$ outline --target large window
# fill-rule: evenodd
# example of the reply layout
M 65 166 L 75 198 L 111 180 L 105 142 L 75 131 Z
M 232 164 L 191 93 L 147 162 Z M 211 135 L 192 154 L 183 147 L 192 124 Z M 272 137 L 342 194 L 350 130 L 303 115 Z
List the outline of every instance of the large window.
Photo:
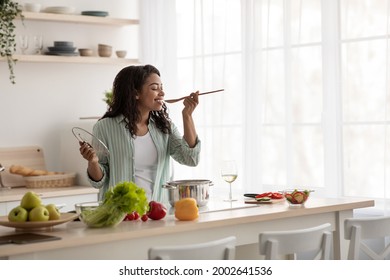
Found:
M 177 95 L 197 89 L 206 90 L 224 88 L 225 92 L 201 98 L 201 104 L 194 115 L 199 135 L 202 141 L 202 160 L 198 168 L 175 167 L 177 178 L 201 177 L 215 181 L 215 192 L 227 195 L 227 186 L 220 177 L 219 164 L 225 158 L 236 159 L 240 167 L 238 180 L 233 185 L 237 193 L 253 191 L 276 190 L 287 187 L 307 186 L 315 189 L 317 195 L 374 197 L 381 203 L 390 197 L 389 110 L 389 1 L 349 0 L 254 0 L 250 1 L 230 0 L 176 0 L 177 52 Z M 180 110 L 172 108 L 173 118 L 180 118 Z
M 344 189 L 346 195 L 375 197 L 376 198 L 390 198 L 389 171 L 389 119 L 389 75 L 388 71 L 389 59 L 389 1 L 354 1 L 342 0 L 340 5 L 341 17 L 342 80 L 343 136 L 343 159 Z

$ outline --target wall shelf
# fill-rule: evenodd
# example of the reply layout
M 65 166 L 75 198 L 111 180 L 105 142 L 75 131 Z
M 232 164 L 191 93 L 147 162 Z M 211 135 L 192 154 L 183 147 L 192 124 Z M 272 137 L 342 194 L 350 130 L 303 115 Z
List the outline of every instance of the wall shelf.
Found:
M 139 24 L 139 20 L 131 19 L 118 18 L 104 17 L 91 16 L 71 14 L 65 14 L 43 13 L 45 12 L 38 13 L 23 11 L 22 14 L 25 20 L 47 21 L 56 22 L 77 23 L 90 24 L 107 25 L 120 26 L 135 25 Z
M 74 63 L 95 64 L 137 64 L 140 62 L 136 59 L 119 58 L 107 57 L 101 57 L 93 56 L 89 57 L 75 56 L 66 56 L 44 55 L 13 55 L 13 58 L 17 60 L 17 62 L 38 62 L 45 63 L 45 62 L 49 63 L 53 62 L 54 63 Z M 1 58 L 0 61 L 5 61 L 5 58 Z
M 23 11 L 22 14 L 24 20 L 56 22 L 101 25 L 120 27 L 123 26 L 138 25 L 140 20 L 132 19 L 104 17 L 82 15 L 78 14 L 62 14 L 39 12 L 39 13 Z M 112 57 L 106 58 L 108 57 L 90 56 L 92 57 L 70 56 L 40 55 L 26 55 L 14 54 L 13 57 L 18 62 L 22 62 L 61 63 L 73 63 L 96 64 L 139 64 L 139 60 L 137 59 L 120 58 Z M 7 59 L 2 57 L 0 61 L 4 61 Z

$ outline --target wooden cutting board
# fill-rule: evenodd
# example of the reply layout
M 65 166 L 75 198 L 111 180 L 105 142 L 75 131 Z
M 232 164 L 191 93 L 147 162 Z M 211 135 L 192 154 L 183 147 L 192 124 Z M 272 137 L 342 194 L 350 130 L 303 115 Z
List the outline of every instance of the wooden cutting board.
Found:
M 245 203 L 248 204 L 271 204 L 283 202 L 287 199 L 283 198 L 281 199 L 272 199 L 268 201 L 258 201 L 254 199 L 253 200 L 251 199 L 245 200 Z
M 15 165 L 20 165 L 28 167 L 35 169 L 46 170 L 44 155 L 42 148 L 35 146 L 28 146 L 26 147 L 20 147 L 0 148 L 0 164 L 5 167 L 5 171 L 1 172 L 1 175 L 3 183 L 6 187 L 20 187 L 26 185 L 23 176 L 20 175 L 10 174 L 9 171 L 10 166 Z

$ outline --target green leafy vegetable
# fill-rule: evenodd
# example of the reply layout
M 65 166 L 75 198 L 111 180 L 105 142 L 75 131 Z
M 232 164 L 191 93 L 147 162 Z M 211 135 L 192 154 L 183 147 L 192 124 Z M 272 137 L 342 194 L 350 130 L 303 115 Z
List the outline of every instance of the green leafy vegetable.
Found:
M 135 211 L 142 215 L 148 211 L 148 200 L 146 195 L 144 189 L 140 188 L 133 182 L 122 182 L 113 187 L 110 188 L 105 195 L 103 203 L 93 210 L 89 209 L 82 212 L 82 218 L 87 225 L 91 227 L 106 227 L 115 226 L 123 220 L 126 214 Z

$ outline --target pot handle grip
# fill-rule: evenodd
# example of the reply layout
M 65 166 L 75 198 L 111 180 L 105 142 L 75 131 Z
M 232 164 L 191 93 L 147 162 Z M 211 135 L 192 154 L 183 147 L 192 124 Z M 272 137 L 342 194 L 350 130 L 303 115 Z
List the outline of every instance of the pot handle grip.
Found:
M 177 189 L 177 186 L 167 184 L 163 184 L 162 187 L 168 189 L 168 190 L 173 189 Z

